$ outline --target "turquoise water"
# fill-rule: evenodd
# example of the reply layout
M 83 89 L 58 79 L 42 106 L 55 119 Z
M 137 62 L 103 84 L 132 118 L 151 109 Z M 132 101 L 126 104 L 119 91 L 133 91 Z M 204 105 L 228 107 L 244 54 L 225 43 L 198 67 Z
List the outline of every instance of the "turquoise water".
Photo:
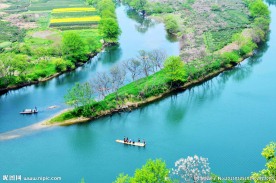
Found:
M 265 163 L 260 154 L 263 147 L 271 141 L 275 141 L 276 122 L 276 85 L 275 81 L 276 75 L 276 65 L 275 61 L 276 55 L 276 7 L 271 5 L 272 17 L 270 40 L 252 58 L 248 59 L 235 69 L 223 73 L 213 79 L 187 91 L 173 95 L 130 113 L 123 113 L 103 118 L 84 124 L 45 130 L 17 139 L 0 142 L 0 174 L 19 174 L 23 176 L 62 176 L 62 182 L 79 182 L 83 176 L 88 183 L 112 182 L 120 172 L 124 172 L 132 175 L 136 168 L 141 167 L 150 158 L 161 158 L 167 162 L 168 167 L 172 168 L 175 161 L 182 157 L 195 154 L 208 158 L 212 172 L 222 176 L 246 176 L 263 168 Z M 77 77 L 80 81 L 87 79 L 91 73 L 102 69 L 111 64 L 109 60 L 105 66 L 103 62 L 98 62 L 94 71 L 91 64 L 66 77 L 60 86 L 53 81 L 46 83 L 44 87 L 31 87 L 8 94 L 3 102 L 9 101 L 16 96 L 24 100 L 26 104 L 34 104 L 25 100 L 24 96 L 33 90 L 36 95 L 38 90 L 46 92 L 53 90 L 53 96 L 47 93 L 48 98 L 54 97 L 56 92 L 63 91 L 62 87 L 67 88 L 69 84 L 65 84 L 69 81 L 73 82 Z M 136 39 L 129 35 L 121 39 L 129 42 L 138 41 L 143 38 L 149 42 L 143 46 L 156 45 L 151 43 L 151 38 L 162 33 L 163 28 L 162 23 L 148 28 L 147 32 L 137 32 L 134 21 L 126 17 L 122 7 L 118 9 L 120 25 L 133 27 L 133 34 L 140 34 L 140 38 Z M 148 144 L 146 148 L 130 147 L 114 142 L 122 137 L 127 136 L 131 138 L 145 138 Z M 121 51 L 116 62 L 135 53 L 140 44 L 136 44 L 131 47 L 121 45 Z M 10 124 L 2 119 L 4 112 L 1 108 L 1 127 L 6 131 L 23 125 L 16 121 Z M 158 38 L 160 42 L 166 42 L 167 47 L 172 50 L 171 54 L 177 53 L 177 43 L 167 42 L 163 31 L 164 39 Z M 21 118 L 23 123 L 32 123 L 36 120 Z M 5 119 L 15 120 L 16 118 L 6 114 Z M 51 101 L 39 99 L 49 105 Z M 148 33 L 155 30 L 159 32 Z M 57 98 L 62 102 L 62 97 Z

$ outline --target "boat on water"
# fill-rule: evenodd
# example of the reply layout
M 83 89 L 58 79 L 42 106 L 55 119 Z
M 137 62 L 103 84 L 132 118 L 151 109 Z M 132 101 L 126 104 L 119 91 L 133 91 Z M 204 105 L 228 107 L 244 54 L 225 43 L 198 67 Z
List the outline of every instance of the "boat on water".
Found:
M 36 109 L 25 109 L 21 112 L 19 113 L 22 114 L 33 114 L 38 113 L 38 110 Z
M 146 143 L 138 142 L 133 142 L 135 143 L 131 142 L 125 142 L 122 140 L 116 140 L 117 143 L 122 143 L 123 144 L 135 146 L 144 147 L 146 146 Z

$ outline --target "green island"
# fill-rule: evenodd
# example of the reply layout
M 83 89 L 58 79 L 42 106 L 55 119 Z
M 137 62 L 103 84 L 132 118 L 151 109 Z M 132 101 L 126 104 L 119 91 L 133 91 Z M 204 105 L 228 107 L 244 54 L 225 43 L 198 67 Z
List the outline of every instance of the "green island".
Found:
M 0 41 L 0 92 L 4 92 L 24 86 L 48 80 L 62 73 L 72 70 L 86 62 L 94 55 L 102 50 L 106 46 L 112 44 L 117 44 L 117 40 L 120 32 L 115 12 L 115 4 L 112 0 L 96 1 L 68 0 L 61 1 L 53 0 L 24 0 L 20 1 L 14 0 L 1 0 L 0 29 L 1 34 Z
M 161 1 L 131 0 L 123 1 L 143 16 L 147 15 L 151 18 L 164 22 L 166 29 L 169 34 L 175 35 L 180 42 L 180 55 L 166 58 L 164 50 L 153 50 L 147 51 L 141 50 L 138 54 L 137 58 L 132 58 L 120 65 L 113 67 L 109 73 L 100 73 L 89 83 L 78 83 L 69 91 L 65 97 L 65 102 L 74 108 L 58 115 L 49 120 L 46 124 L 51 125 L 67 125 L 89 121 L 93 119 L 119 112 L 128 111 L 157 100 L 174 92 L 186 89 L 201 83 L 217 75 L 226 70 L 233 68 L 246 58 L 254 54 L 254 50 L 265 41 L 269 31 L 270 15 L 267 5 L 264 4 L 262 0 L 208 1 L 204 1 L 188 0 L 180 3 L 170 0 Z M 132 82 L 126 83 L 126 72 L 130 73 Z

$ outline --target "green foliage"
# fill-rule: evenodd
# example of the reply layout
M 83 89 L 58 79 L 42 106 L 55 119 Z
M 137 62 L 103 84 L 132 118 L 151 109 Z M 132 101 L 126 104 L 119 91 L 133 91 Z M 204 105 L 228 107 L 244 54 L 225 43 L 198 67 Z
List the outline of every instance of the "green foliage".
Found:
M 75 68 L 74 67 L 74 66 L 72 62 L 68 60 L 68 61 L 65 60 L 61 58 L 54 58 L 53 61 L 55 65 L 56 71 L 59 72 L 64 72 L 68 70 L 69 69 Z
M 239 60 L 239 55 L 235 52 L 226 52 L 222 54 L 222 58 L 225 63 L 227 64 L 233 62 L 238 62 Z
M 112 43 L 117 42 L 118 38 L 121 33 L 119 26 L 116 19 L 112 18 L 102 18 L 99 24 L 99 30 L 102 35 L 102 36 L 107 43 Z
M 0 21 L 0 39 L 0 43 L 3 42 L 22 42 L 26 34 L 26 33 L 25 29 L 19 29 L 18 27 L 10 25 L 10 23 L 2 21 Z
M 184 67 L 184 63 L 181 59 L 180 57 L 172 56 L 168 58 L 167 59 L 164 64 L 164 69 L 167 77 L 171 82 L 176 83 L 181 82 L 185 82 L 187 78 L 187 75 Z
M 122 173 L 121 173 L 113 183 L 129 183 L 130 181 L 130 177 L 129 176 Z
M 271 142 L 270 144 L 266 146 L 263 150 L 262 155 L 266 160 L 266 169 L 264 169 L 259 172 L 252 173 L 252 177 L 256 183 L 270 183 L 274 181 L 272 180 L 276 180 L 276 159 L 275 155 L 276 149 L 276 144 L 275 142 Z
M 62 32 L 65 33 L 74 33 L 79 35 L 87 46 L 89 51 L 93 53 L 99 51 L 102 47 L 102 43 L 101 45 L 100 39 L 103 38 L 99 35 L 99 31 L 96 29 L 84 29 L 80 30 L 67 30 Z
M 73 86 L 74 87 L 69 90 L 68 91 L 64 98 L 65 98 L 66 103 L 71 106 L 73 106 L 76 108 L 82 106 L 88 105 L 95 101 L 94 100 L 92 97 L 93 93 L 93 91 L 89 83 L 79 84 L 81 83 L 77 83 Z
M 240 55 L 243 56 L 251 52 L 258 47 L 257 46 L 252 40 L 249 40 L 248 42 L 243 45 L 240 49 Z
M 84 178 L 82 178 L 80 183 L 85 183 L 85 182 Z
M 262 0 L 252 0 L 254 1 L 249 4 L 249 8 L 251 16 L 255 17 L 253 18 L 260 17 L 269 18 L 270 13 L 267 7 Z
M 173 15 L 168 15 L 164 18 L 165 24 L 165 26 L 168 33 L 173 34 L 177 33 L 179 31 L 179 27 L 177 22 Z
M 102 18 L 99 23 L 99 27 L 98 25 L 100 35 L 102 36 L 104 40 L 107 44 L 112 43 L 117 43 L 119 35 L 121 34 L 121 31 L 118 24 L 115 12 L 115 5 L 113 1 L 111 0 L 104 0 L 100 1 L 97 1 L 97 7 L 102 17 Z
M 135 9 L 135 10 L 140 11 L 143 13 L 144 13 L 148 2 L 146 1 L 148 0 L 124 0 L 125 3 L 129 4 L 129 6 L 130 6 Z
M 81 37 L 77 34 L 73 32 L 68 32 L 63 35 L 62 44 L 62 49 L 64 57 L 69 60 L 73 62 L 82 61 L 86 61 L 88 57 L 87 56 L 88 50 L 87 52 L 87 47 Z
M 148 160 L 146 164 L 140 169 L 137 169 L 133 177 L 129 177 L 128 175 L 120 174 L 118 178 L 116 179 L 114 183 L 144 183 L 142 182 L 149 183 L 168 183 L 172 182 L 169 178 L 169 169 L 166 168 L 166 163 L 159 159 L 156 160 Z
M 172 7 L 168 6 L 163 6 L 165 5 L 159 2 L 151 2 L 153 3 L 149 3 L 146 7 L 146 12 L 149 14 L 158 14 L 167 13 L 171 13 L 175 10 Z

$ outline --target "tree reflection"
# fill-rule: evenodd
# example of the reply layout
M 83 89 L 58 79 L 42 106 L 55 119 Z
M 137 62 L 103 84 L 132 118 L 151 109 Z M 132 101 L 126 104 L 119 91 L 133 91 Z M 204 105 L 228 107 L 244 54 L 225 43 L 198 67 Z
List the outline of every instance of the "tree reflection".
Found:
M 110 46 L 105 49 L 100 56 L 100 61 L 104 64 L 109 64 L 116 63 L 119 59 L 120 61 L 120 59 L 122 55 L 122 50 L 120 46 L 118 45 L 113 45 L 115 46 Z
M 128 10 L 127 8 L 127 15 L 130 19 L 134 20 L 139 24 L 135 25 L 136 30 L 141 33 L 146 33 L 151 26 L 152 28 L 155 24 L 156 23 L 149 18 L 145 17 L 144 17 L 140 15 L 135 11 L 129 8 Z
M 275 7 L 276 3 L 276 0 L 264 0 L 270 5 L 274 5 Z
M 171 95 L 170 105 L 168 110 L 167 111 L 167 116 L 166 114 L 167 121 L 168 121 L 173 124 L 177 124 L 181 122 L 184 118 L 186 114 L 187 110 L 188 109 L 187 104 L 184 103 L 183 100 L 177 100 L 177 94 L 172 94 L 174 95 Z

